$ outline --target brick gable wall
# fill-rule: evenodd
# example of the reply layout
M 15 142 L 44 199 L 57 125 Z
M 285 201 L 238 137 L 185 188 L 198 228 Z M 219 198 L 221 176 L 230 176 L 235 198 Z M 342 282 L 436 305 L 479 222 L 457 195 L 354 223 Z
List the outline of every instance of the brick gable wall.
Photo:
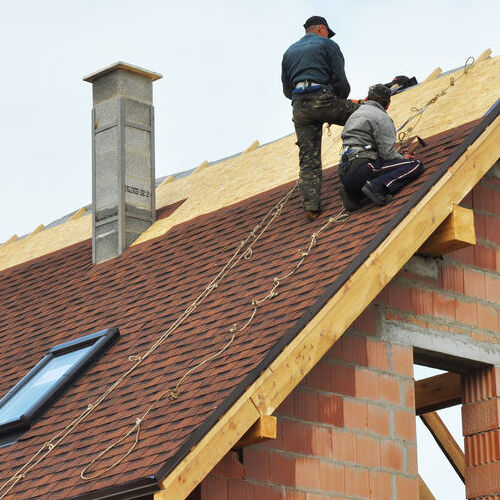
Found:
M 330 500 L 344 498 L 387 500 L 399 499 L 418 500 L 418 481 L 414 405 L 413 354 L 412 347 L 390 343 L 381 335 L 387 321 L 466 336 L 476 342 L 499 343 L 500 337 L 500 180 L 486 176 L 464 200 L 462 205 L 474 209 L 477 245 L 451 253 L 438 260 L 436 276 L 425 276 L 402 270 L 274 413 L 278 418 L 278 439 L 243 449 L 242 463 L 235 452 L 230 452 L 202 482 L 197 493 L 202 500 Z M 466 437 L 467 498 L 493 499 L 500 491 L 499 396 L 498 385 L 489 384 L 490 392 L 464 393 L 463 424 Z M 464 377 L 464 385 L 483 380 L 485 385 L 493 376 L 487 371 Z M 473 426 L 485 411 L 485 405 L 491 406 L 495 413 L 481 429 Z M 487 441 L 487 451 L 481 454 L 477 448 Z

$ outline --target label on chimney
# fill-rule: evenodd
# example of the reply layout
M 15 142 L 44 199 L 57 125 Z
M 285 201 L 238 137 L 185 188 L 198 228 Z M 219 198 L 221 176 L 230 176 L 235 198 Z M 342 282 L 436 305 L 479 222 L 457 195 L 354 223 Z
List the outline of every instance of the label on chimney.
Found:
M 125 188 L 126 192 L 138 195 L 138 196 L 147 197 L 147 198 L 151 197 L 151 192 L 147 190 L 136 187 L 131 186 L 129 185 L 125 185 Z

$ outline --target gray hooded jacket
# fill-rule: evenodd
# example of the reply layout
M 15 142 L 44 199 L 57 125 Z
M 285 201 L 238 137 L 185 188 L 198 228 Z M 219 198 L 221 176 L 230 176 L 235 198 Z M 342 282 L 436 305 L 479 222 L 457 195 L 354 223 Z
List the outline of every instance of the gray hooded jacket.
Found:
M 370 145 L 378 151 L 379 158 L 385 161 L 391 160 L 404 159 L 404 156 L 395 150 L 396 134 L 394 123 L 387 113 L 382 105 L 375 101 L 369 100 L 361 106 L 348 118 L 341 136 L 344 147 L 348 146 L 352 146 L 362 147 Z

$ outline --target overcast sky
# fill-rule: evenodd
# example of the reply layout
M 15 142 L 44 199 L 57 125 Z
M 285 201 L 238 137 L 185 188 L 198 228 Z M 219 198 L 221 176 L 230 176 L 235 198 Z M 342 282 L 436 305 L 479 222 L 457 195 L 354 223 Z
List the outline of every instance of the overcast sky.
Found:
M 119 59 L 163 74 L 164 78 L 154 83 L 157 177 L 195 167 L 205 160 L 213 161 L 243 150 L 257 138 L 262 144 L 293 132 L 290 103 L 281 93 L 280 66 L 283 51 L 303 34 L 302 23 L 312 14 L 326 17 L 345 56 L 347 75 L 352 87 L 351 98 L 363 98 L 370 84 L 389 81 L 400 73 L 421 80 L 439 65 L 445 70 L 463 65 L 468 56 L 477 56 L 487 47 L 499 54 L 499 0 L 453 1 L 420 0 L 416 2 L 353 0 L 348 1 L 268 0 L 235 1 L 103 0 L 3 0 L 0 21 L 0 46 L 3 74 L 0 83 L 2 100 L 0 132 L 2 187 L 0 201 L 0 243 L 14 234 L 23 235 L 91 202 L 91 137 L 90 133 L 91 85 L 81 78 Z

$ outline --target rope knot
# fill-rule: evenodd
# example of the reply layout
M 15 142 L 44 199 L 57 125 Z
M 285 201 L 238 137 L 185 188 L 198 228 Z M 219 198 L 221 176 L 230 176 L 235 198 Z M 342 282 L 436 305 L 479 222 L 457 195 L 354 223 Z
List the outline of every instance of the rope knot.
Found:
M 179 391 L 177 390 L 172 390 L 168 396 L 168 399 L 171 401 L 178 399 L 179 395 Z
M 274 283 L 278 285 L 280 284 L 280 279 L 278 277 L 274 277 L 273 280 Z
M 303 258 L 308 256 L 309 254 L 309 252 L 307 251 L 305 251 L 301 249 L 298 250 L 300 256 L 303 257 Z
M 252 299 L 251 303 L 253 307 L 257 308 L 259 305 L 259 301 L 255 299 Z
M 253 251 L 252 248 L 250 248 L 245 252 L 244 257 L 246 260 L 250 260 L 251 259 L 253 255 Z
M 232 333 L 236 332 L 238 328 L 237 323 L 235 323 L 231 326 L 230 331 L 230 333 Z
M 138 355 L 130 355 L 128 359 L 132 362 L 136 361 L 141 361 L 143 360 L 142 356 Z
M 142 423 L 142 418 L 136 418 L 136 422 L 135 425 L 138 426 Z

